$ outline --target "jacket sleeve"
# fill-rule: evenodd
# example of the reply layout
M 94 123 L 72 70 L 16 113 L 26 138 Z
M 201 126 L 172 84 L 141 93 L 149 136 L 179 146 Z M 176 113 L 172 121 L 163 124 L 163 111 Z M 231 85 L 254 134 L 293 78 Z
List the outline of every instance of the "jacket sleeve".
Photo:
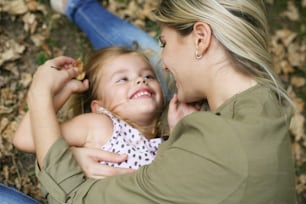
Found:
M 144 204 L 163 203 L 221 203 L 225 201 L 229 201 L 225 203 L 238 203 L 239 197 L 243 191 L 247 169 L 246 160 L 242 151 L 239 147 L 239 142 L 231 128 L 226 128 L 226 124 L 222 124 L 213 117 L 209 119 L 210 123 L 215 124 L 213 129 L 209 125 L 203 125 L 202 117 L 191 120 L 184 120 L 178 124 L 169 140 L 161 145 L 160 149 L 153 163 L 147 166 L 140 168 L 136 173 L 127 175 L 116 176 L 101 180 L 87 179 L 86 180 L 81 170 L 73 159 L 66 143 L 63 139 L 58 140 L 51 148 L 45 159 L 45 167 L 41 170 L 37 169 L 37 174 L 44 190 L 47 192 L 49 202 L 52 203 L 112 203 L 140 203 Z M 218 128 L 218 135 L 210 136 L 214 131 Z M 221 126 L 216 126 L 217 121 Z

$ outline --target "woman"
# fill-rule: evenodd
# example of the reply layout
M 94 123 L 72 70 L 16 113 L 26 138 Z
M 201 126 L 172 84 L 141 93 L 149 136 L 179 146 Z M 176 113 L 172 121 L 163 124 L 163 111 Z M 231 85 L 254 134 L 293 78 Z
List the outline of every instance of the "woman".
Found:
M 162 144 L 152 165 L 141 167 L 136 173 L 106 178 L 101 180 L 86 179 L 71 153 L 65 140 L 61 138 L 53 105 L 53 96 L 61 93 L 60 87 L 68 83 L 77 73 L 73 69 L 56 71 L 49 66 L 58 66 L 74 60 L 64 57 L 56 58 L 39 67 L 30 89 L 28 101 L 38 162 L 37 175 L 51 203 L 69 202 L 74 203 L 201 203 L 295 203 L 295 189 L 293 164 L 291 156 L 288 128 L 291 114 L 291 102 L 272 71 L 271 62 L 267 48 L 267 23 L 264 14 L 264 7 L 262 1 L 200 0 L 189 1 L 173 0 L 162 0 L 156 11 L 157 20 L 161 23 L 161 36 L 163 68 L 172 73 L 176 81 L 177 93 L 171 101 L 169 111 L 170 115 L 184 115 L 189 103 L 207 100 L 211 111 L 207 112 L 201 111 L 185 116 L 173 129 L 168 141 Z M 41 76 L 47 74 L 56 74 L 56 80 L 40 80 Z M 39 125 L 39 121 L 46 121 L 44 126 Z

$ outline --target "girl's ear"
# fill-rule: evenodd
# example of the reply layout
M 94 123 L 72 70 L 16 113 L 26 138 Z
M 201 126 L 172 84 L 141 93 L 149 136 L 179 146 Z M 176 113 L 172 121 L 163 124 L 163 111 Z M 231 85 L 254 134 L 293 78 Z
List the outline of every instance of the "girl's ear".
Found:
M 197 51 L 200 56 L 204 55 L 206 51 L 209 47 L 211 42 L 212 35 L 212 31 L 210 26 L 206 23 L 202 22 L 198 21 L 200 22 L 196 22 L 193 27 L 193 32 L 194 40 Z
M 93 100 L 91 103 L 91 111 L 94 113 L 100 113 L 101 106 L 100 106 L 98 101 L 97 100 Z

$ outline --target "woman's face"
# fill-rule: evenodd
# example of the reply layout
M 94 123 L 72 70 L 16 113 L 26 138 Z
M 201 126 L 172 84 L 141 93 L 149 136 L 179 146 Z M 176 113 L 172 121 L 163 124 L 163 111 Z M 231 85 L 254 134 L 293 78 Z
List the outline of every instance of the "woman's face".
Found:
M 197 87 L 193 86 L 195 81 L 198 77 L 195 76 L 194 68 L 196 68 L 195 59 L 195 48 L 193 40 L 192 35 L 190 34 L 184 37 L 178 34 L 174 29 L 164 26 L 163 25 L 160 38 L 161 47 L 163 47 L 162 53 L 163 67 L 166 71 L 170 71 L 174 77 L 176 81 L 177 93 L 179 101 L 184 102 L 192 102 L 196 101 L 200 97 L 196 96 L 196 91 Z

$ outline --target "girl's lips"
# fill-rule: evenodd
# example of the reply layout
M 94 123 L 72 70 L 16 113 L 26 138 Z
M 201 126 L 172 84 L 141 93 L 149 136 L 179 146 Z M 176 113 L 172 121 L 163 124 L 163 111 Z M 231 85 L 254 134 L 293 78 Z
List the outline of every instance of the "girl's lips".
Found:
M 145 88 L 143 89 L 141 89 L 137 91 L 131 95 L 130 99 L 135 99 L 145 97 L 145 98 L 150 97 L 151 97 L 155 94 L 154 93 L 151 89 Z

